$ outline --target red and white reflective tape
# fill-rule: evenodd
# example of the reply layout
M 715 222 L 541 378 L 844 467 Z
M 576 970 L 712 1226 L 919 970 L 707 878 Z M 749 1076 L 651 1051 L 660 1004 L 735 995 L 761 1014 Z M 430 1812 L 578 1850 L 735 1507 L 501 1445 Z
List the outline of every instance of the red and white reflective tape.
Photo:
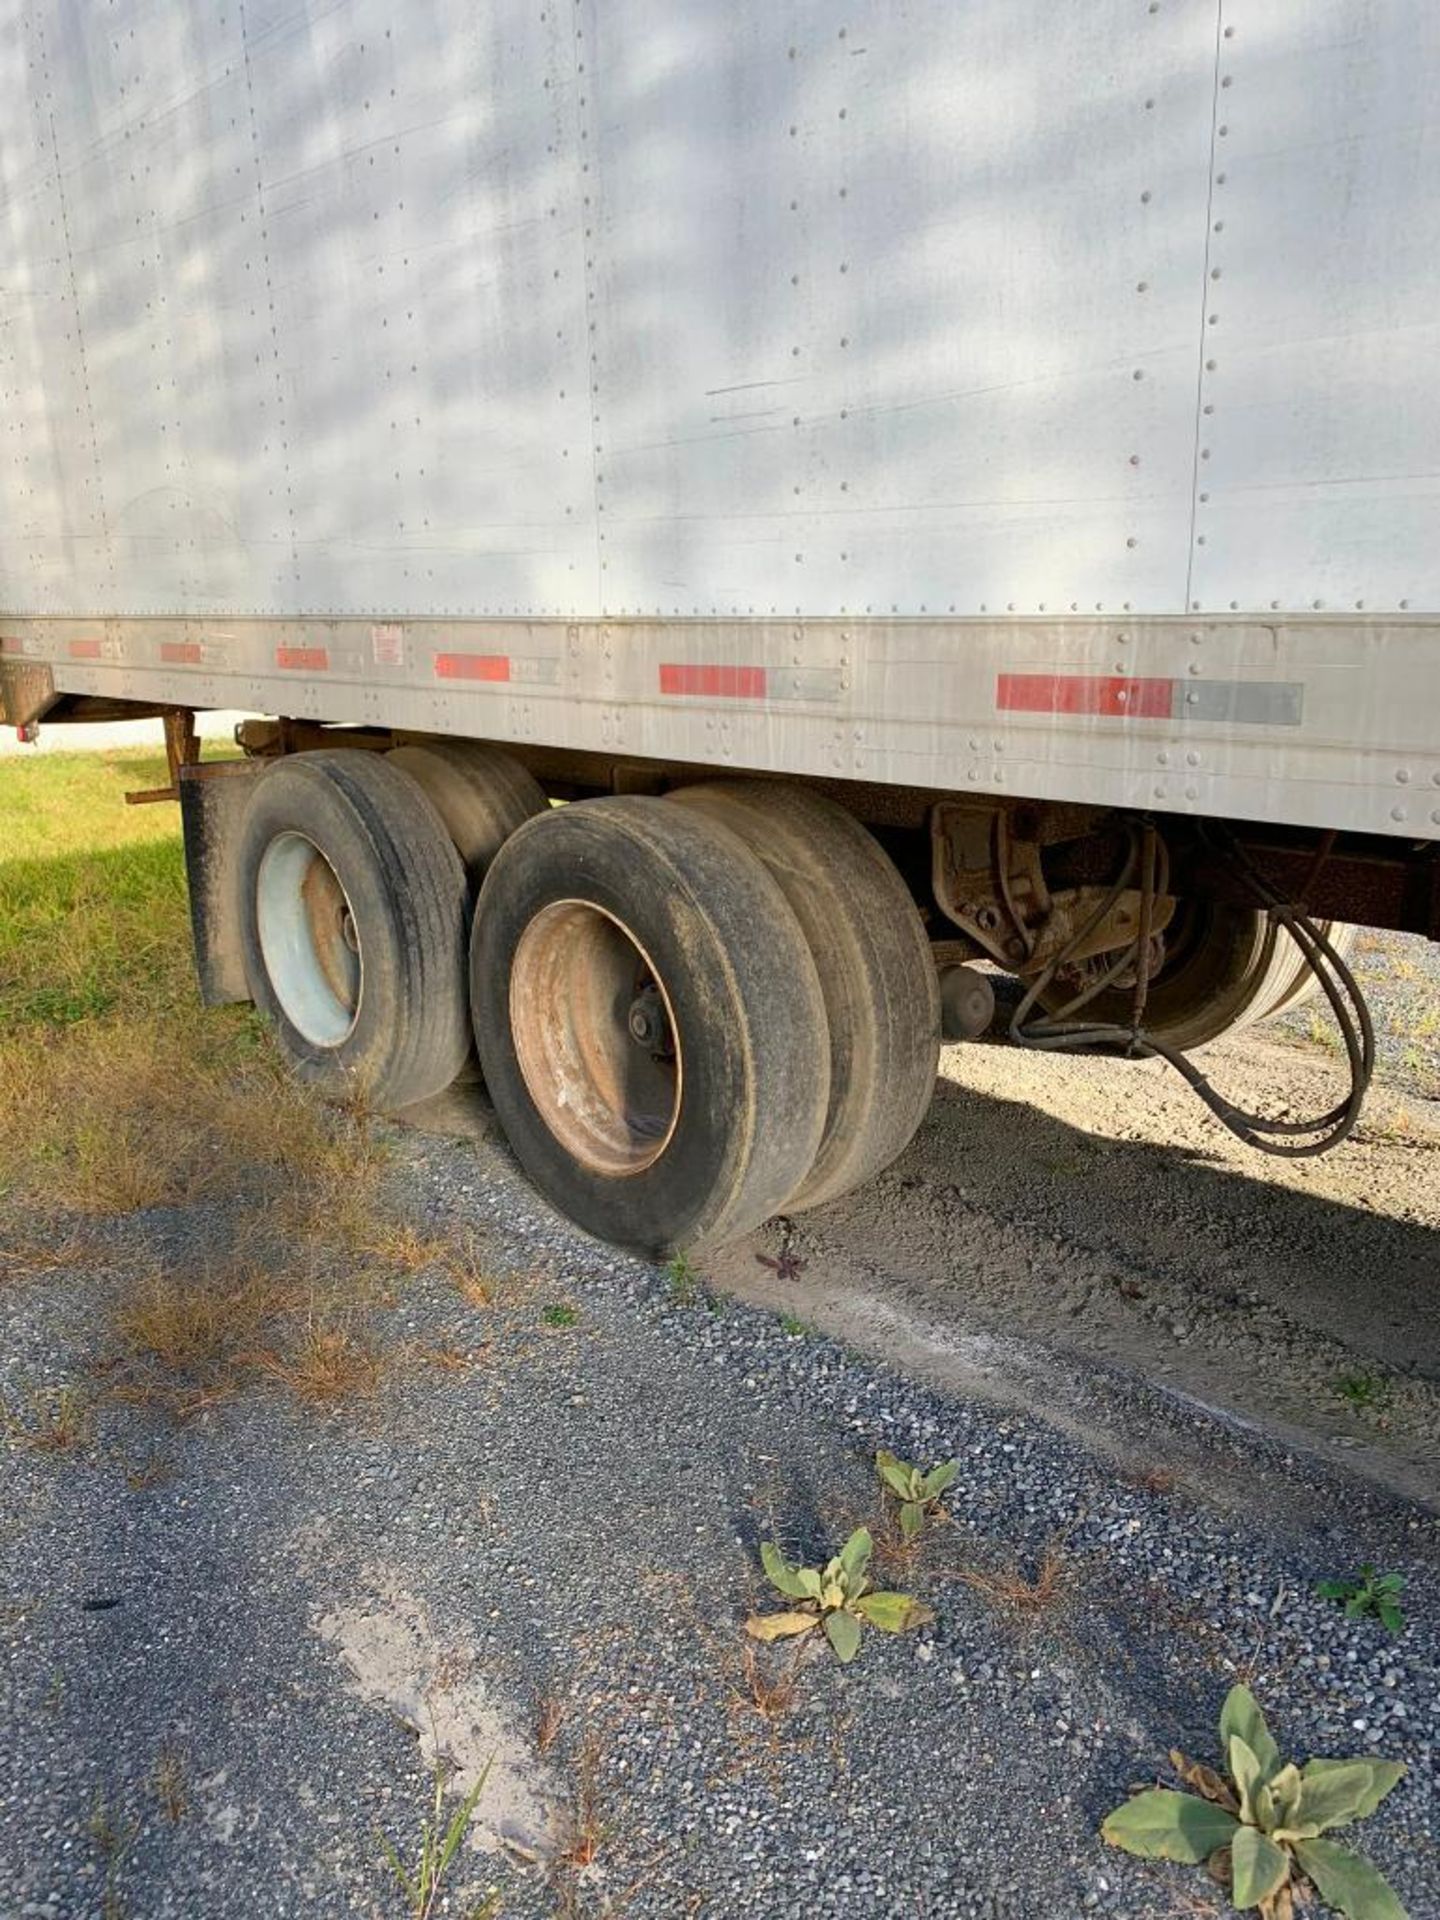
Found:
M 509 656 L 449 651 L 437 653 L 433 661 L 433 672 L 437 679 L 495 684 L 534 685 L 557 685 L 560 680 L 560 660 L 553 656 Z
M 747 665 L 663 663 L 659 666 L 659 691 L 666 696 L 694 696 L 707 698 L 764 699 L 767 693 L 767 672 L 763 666 Z
M 159 657 L 162 663 L 172 665 L 199 665 L 203 663 L 203 648 L 199 642 L 187 641 L 161 641 L 159 648 Z
M 1101 717 L 1110 719 L 1299 726 L 1303 719 L 1304 685 L 1300 682 L 1193 680 L 1150 677 L 1041 673 L 1001 673 L 997 679 L 996 706 L 999 711 L 1022 714 Z
M 462 652 L 443 652 L 434 656 L 434 673 L 438 679 L 506 683 L 511 679 L 511 664 L 508 656 Z
M 308 672 L 324 672 L 329 670 L 329 653 L 325 647 L 281 646 L 275 649 L 275 665 L 282 670 Z

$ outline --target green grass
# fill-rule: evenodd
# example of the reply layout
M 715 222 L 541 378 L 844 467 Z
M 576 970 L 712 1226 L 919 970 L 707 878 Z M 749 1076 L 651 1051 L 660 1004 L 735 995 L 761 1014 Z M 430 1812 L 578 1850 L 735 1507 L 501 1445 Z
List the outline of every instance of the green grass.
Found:
M 1389 1399 L 1390 1391 L 1388 1382 L 1381 1376 L 1361 1371 L 1353 1371 L 1338 1376 L 1332 1384 L 1337 1397 L 1356 1410 L 1373 1410 L 1383 1407 Z
M 125 790 L 163 785 L 168 777 L 164 756 L 143 750 L 0 758 L 0 1032 L 14 1039 L 19 1028 L 66 1028 L 110 1014 L 147 1015 L 184 1004 L 194 993 L 188 944 L 188 916 L 178 809 L 172 804 L 126 807 Z
M 33 1203 L 123 1207 L 171 1192 L 174 1170 L 195 1157 L 196 1110 L 237 1067 L 258 1062 L 259 1026 L 249 1009 L 202 1009 L 194 978 L 179 812 L 173 802 L 126 807 L 125 791 L 164 785 L 168 776 L 164 755 L 143 749 L 0 757 L 0 1079 L 9 1091 L 0 1108 L 0 1208 L 26 1194 Z
M 171 803 L 129 807 L 123 799 L 126 791 L 159 788 L 169 784 L 168 766 L 163 752 L 142 747 L 85 752 L 6 755 L 0 758 L 0 818 L 3 822 L 0 862 L 170 841 L 179 842 L 178 809 Z

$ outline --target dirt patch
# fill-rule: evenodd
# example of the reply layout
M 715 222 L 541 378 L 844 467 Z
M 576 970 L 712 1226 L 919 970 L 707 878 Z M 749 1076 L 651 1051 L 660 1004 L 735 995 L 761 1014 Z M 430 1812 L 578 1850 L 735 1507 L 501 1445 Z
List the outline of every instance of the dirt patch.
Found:
M 1332 1155 L 1294 1162 L 1263 1156 L 1228 1135 L 1165 1064 L 1029 1053 L 1000 1040 L 946 1048 L 933 1106 L 910 1149 L 882 1176 L 833 1204 L 775 1222 L 736 1245 L 696 1256 L 703 1281 L 947 1387 L 1028 1405 L 1143 1470 L 1164 1437 L 1134 1426 L 1134 1408 L 1109 1381 L 1137 1374 L 1159 1389 L 1178 1419 L 1201 1408 L 1240 1434 L 1260 1428 L 1297 1447 L 1339 1450 L 1348 1466 L 1409 1497 L 1440 1506 L 1440 1104 L 1403 1059 L 1384 1061 L 1357 1133 Z M 1206 1049 L 1201 1061 L 1222 1091 L 1248 1107 L 1294 1115 L 1324 1110 L 1341 1094 L 1342 1065 L 1333 1048 L 1281 1024 Z M 483 1092 L 470 1084 L 406 1116 L 421 1127 L 503 1148 Z M 1405 962 L 1417 943 L 1370 935 L 1370 970 L 1396 950 Z
M 1382 1089 L 1361 1134 L 1323 1161 L 1264 1160 L 1225 1135 L 1162 1065 L 1033 1056 L 999 1044 L 947 1049 L 934 1107 L 912 1148 L 884 1177 L 834 1205 L 778 1224 L 712 1258 L 708 1270 L 721 1285 L 949 1383 L 1015 1394 L 1054 1413 L 1071 1398 L 1056 1362 L 1074 1356 L 1141 1373 L 1175 1397 L 1305 1443 L 1339 1447 L 1388 1485 L 1434 1501 L 1440 1425 L 1440 1124 L 1433 1102 Z M 1337 1073 L 1331 1056 L 1284 1040 L 1252 1037 L 1212 1048 L 1205 1058 L 1222 1086 L 1277 1111 L 1322 1107 Z M 773 1253 L 779 1235 L 800 1271 L 784 1280 L 756 1257 Z
M 470 1831 L 472 1843 L 487 1853 L 508 1851 L 529 1859 L 550 1857 L 556 1849 L 560 1828 L 552 1793 L 542 1765 L 477 1672 L 478 1655 L 471 1646 L 439 1643 L 425 1608 L 386 1569 L 375 1569 L 369 1574 L 370 1594 L 322 1615 L 315 1623 L 320 1636 L 335 1647 L 351 1673 L 353 1687 L 363 1698 L 389 1711 L 415 1732 L 426 1767 L 449 1769 L 449 1791 L 462 1798 L 486 1775 Z

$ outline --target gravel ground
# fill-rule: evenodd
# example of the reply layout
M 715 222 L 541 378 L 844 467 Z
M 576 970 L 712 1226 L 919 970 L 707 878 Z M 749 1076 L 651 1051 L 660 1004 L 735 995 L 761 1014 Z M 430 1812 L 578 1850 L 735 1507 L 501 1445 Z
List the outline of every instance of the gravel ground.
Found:
M 1384 1085 L 1432 1103 L 1440 1102 L 1440 944 L 1419 936 L 1362 930 L 1352 956 L 1353 969 L 1365 990 L 1376 1026 L 1378 1069 Z M 1273 1030 L 1288 1033 L 1329 1049 L 1339 1044 L 1331 1035 L 1323 1002 L 1314 1001 L 1278 1019 Z
M 398 1363 L 375 1400 L 323 1419 L 260 1392 L 177 1428 L 135 1408 L 104 1411 L 84 1449 L 54 1458 L 13 1451 L 0 1498 L 0 1592 L 7 1738 L 0 1761 L 0 1915 L 147 1919 L 402 1913 L 379 1857 L 378 1829 L 413 1851 L 437 1746 L 470 1778 L 494 1760 L 444 1914 L 471 1914 L 494 1887 L 504 1916 L 880 1916 L 1201 1915 L 1223 1909 L 1202 1875 L 1108 1852 L 1095 1828 L 1132 1782 L 1153 1779 L 1172 1743 L 1211 1760 L 1217 1707 L 1235 1676 L 1248 1677 L 1295 1754 L 1371 1752 L 1406 1760 L 1411 1772 L 1362 1835 L 1418 1920 L 1440 1914 L 1435 1732 L 1440 1725 L 1440 1547 L 1433 1515 L 1311 1453 L 1294 1451 L 1120 1371 L 1084 1370 L 1117 1427 L 1184 1438 L 1187 1470 L 1126 1468 L 1072 1416 L 1057 1423 L 998 1394 L 944 1389 L 731 1298 L 679 1300 L 664 1274 L 575 1236 L 527 1192 L 495 1138 L 466 1143 L 395 1130 L 410 1204 L 427 1229 L 472 1231 L 503 1286 L 489 1310 L 468 1308 L 440 1273 L 419 1275 L 383 1323 Z M 956 1454 L 955 1524 L 938 1530 L 901 1581 L 935 1607 L 937 1623 L 904 1641 L 873 1637 L 849 1669 L 820 1656 L 801 1665 L 791 1710 L 768 1723 L 749 1704 L 739 1622 L 761 1592 L 755 1550 L 773 1532 L 794 1554 L 818 1555 L 878 1508 L 871 1456 L 879 1444 L 925 1462 Z M 6 1402 L 76 1376 L 97 1356 L 105 1297 L 146 1250 L 224 1234 L 223 1217 L 136 1215 L 107 1231 L 112 1264 L 7 1289 Z M 1313 1583 L 1364 1558 L 1407 1575 L 1406 1625 L 1395 1639 L 1313 1597 Z M 1050 1551 L 1058 1591 L 1031 1607 L 981 1591 L 965 1575 L 1036 1574 Z M 544 1309 L 565 1303 L 575 1324 L 550 1326 Z M 1047 1381 L 1076 1371 L 1049 1351 Z
M 1345 1455 L 1349 1468 L 1433 1508 L 1440 1497 L 1440 1099 L 1440 1048 L 1422 1035 L 1440 1008 L 1440 949 L 1399 937 L 1365 935 L 1360 959 L 1384 1043 L 1381 1068 L 1358 1132 L 1336 1153 L 1306 1162 L 1267 1159 L 1228 1136 L 1166 1065 L 1026 1054 L 1005 1043 L 947 1048 L 935 1104 L 910 1150 L 877 1181 L 832 1205 L 767 1228 L 716 1257 L 711 1270 L 726 1290 L 777 1310 L 789 1310 L 950 1390 L 1018 1398 L 1140 1467 L 1156 1454 L 1182 1470 L 1189 1454 L 1183 1419 L 1134 1425 L 1127 1399 L 1110 1388 L 1112 1371 L 1144 1374 L 1180 1412 L 1194 1404 L 1300 1447 Z M 1291 1023 L 1255 1030 L 1206 1050 L 1202 1060 L 1221 1090 L 1267 1112 L 1318 1113 L 1338 1098 L 1342 1070 L 1334 1048 L 1311 1036 L 1309 1009 Z M 756 1260 L 785 1246 L 802 1270 L 785 1283 Z M 1214 1460 L 1196 1466 L 1213 1485 Z

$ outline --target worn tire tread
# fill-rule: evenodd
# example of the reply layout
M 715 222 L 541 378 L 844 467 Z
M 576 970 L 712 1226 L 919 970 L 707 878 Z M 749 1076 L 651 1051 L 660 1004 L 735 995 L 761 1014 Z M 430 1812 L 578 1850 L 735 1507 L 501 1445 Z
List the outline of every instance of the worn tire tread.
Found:
M 924 925 L 902 877 L 879 844 L 852 815 L 823 795 L 786 782 L 741 781 L 707 783 L 674 791 L 668 800 L 704 813 L 738 834 L 771 872 L 800 924 L 819 974 L 830 1036 L 831 1072 L 826 1128 L 813 1165 L 786 1204 L 793 1211 L 819 1206 L 861 1185 L 894 1161 L 913 1137 L 932 1101 L 941 1043 L 938 979 Z
M 438 1092 L 459 1074 L 469 1048 L 465 966 L 468 890 L 462 863 L 434 807 L 414 780 L 378 754 L 352 748 L 288 756 L 261 779 L 247 809 L 237 852 L 247 973 L 255 1000 L 275 1022 L 282 1047 L 303 1077 L 334 1093 L 357 1084 L 380 1110 L 397 1110 Z M 367 976 L 355 1033 L 336 1049 L 313 1049 L 290 1027 L 265 975 L 251 898 L 245 896 L 266 844 L 286 827 L 307 833 L 338 872 L 358 911 L 357 896 L 367 897 L 366 923 L 357 925 Z
M 652 797 L 618 796 L 582 801 L 528 821 L 509 838 L 486 875 L 472 936 L 471 993 L 479 1058 L 498 1116 L 526 1172 L 552 1202 L 597 1236 L 654 1256 L 739 1237 L 778 1211 L 810 1166 L 823 1129 L 827 1101 L 829 1049 L 820 986 L 806 942 L 779 886 L 737 836 L 699 815 Z M 589 1173 L 560 1146 L 534 1105 L 518 1065 L 510 1027 L 511 961 L 525 926 L 552 901 L 577 897 L 614 914 L 651 953 L 677 1010 L 684 1086 L 674 1140 L 652 1167 L 620 1179 Z

